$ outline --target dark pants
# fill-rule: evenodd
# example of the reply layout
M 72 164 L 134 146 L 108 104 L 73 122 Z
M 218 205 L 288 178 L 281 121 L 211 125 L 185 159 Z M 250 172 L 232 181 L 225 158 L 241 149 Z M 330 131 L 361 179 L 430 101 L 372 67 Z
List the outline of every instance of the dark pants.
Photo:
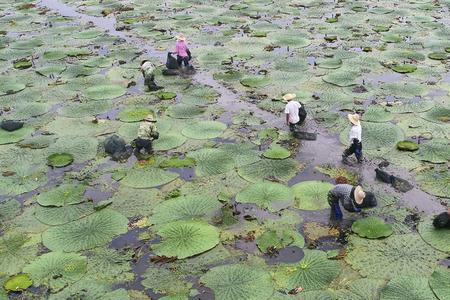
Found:
M 156 91 L 162 89 L 163 87 L 158 86 L 155 81 L 155 77 L 153 74 L 149 75 L 147 75 L 143 74 L 144 78 L 144 85 L 147 86 L 150 91 Z
M 350 155 L 354 154 L 358 161 L 361 161 L 362 159 L 362 143 L 357 140 L 358 139 L 353 139 L 353 141 L 349 148 L 345 150 L 343 155 L 346 157 L 350 156 Z
M 184 66 L 187 67 L 189 66 L 189 58 L 188 56 L 184 57 L 182 57 L 178 55 L 177 56 L 177 62 L 179 67 L 181 67 L 184 62 Z
M 294 132 L 296 127 L 296 126 L 301 124 L 301 121 L 300 121 L 296 123 L 289 123 L 289 128 L 291 132 Z
M 335 197 L 330 191 L 328 194 L 328 202 L 331 208 L 331 215 L 333 219 L 339 220 L 343 218 L 343 215 L 340 206 L 339 202 L 339 198 Z
M 135 141 L 136 150 L 139 151 L 142 149 L 145 149 L 149 154 L 152 150 L 152 141 L 148 139 L 145 139 L 137 138 Z

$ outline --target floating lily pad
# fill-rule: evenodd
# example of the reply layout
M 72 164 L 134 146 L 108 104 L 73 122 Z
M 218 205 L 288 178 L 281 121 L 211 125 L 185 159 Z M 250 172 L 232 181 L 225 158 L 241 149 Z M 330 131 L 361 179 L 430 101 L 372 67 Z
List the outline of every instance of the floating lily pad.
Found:
M 107 244 L 116 236 L 127 232 L 128 228 L 128 219 L 116 211 L 108 209 L 104 209 L 100 211 L 78 220 L 62 225 L 49 228 L 42 235 L 43 244 L 48 248 L 54 251 L 75 252 L 90 249 Z
M 4 288 L 8 291 L 14 291 L 12 292 L 22 291 L 26 289 L 32 285 L 33 283 L 30 278 L 27 274 L 18 274 L 8 279 L 4 284 Z
M 125 122 L 129 122 L 129 123 L 142 121 L 146 116 L 152 112 L 150 109 L 144 108 L 128 108 L 121 111 L 118 116 L 120 121 Z
M 91 30 L 85 30 L 73 35 L 72 37 L 76 39 L 92 39 L 104 34 L 104 32 L 99 30 L 93 29 L 89 29 Z
M 334 71 L 331 73 L 321 78 L 325 81 L 325 82 L 342 87 L 351 86 L 356 84 L 356 80 L 358 76 L 359 78 L 359 73 L 355 71 L 340 69 L 341 70 Z
M 253 88 L 258 88 L 266 86 L 270 83 L 270 79 L 268 77 L 260 75 L 256 76 L 248 76 L 240 80 L 240 82 L 243 86 Z
M 29 260 L 33 260 L 36 255 L 37 251 L 37 245 L 27 244 L 30 239 L 27 235 L 17 232 L 8 232 L 0 237 L 0 269 L 3 274 L 9 275 L 13 275 L 19 273 Z
M 280 210 L 289 206 L 293 203 L 294 198 L 292 190 L 288 187 L 284 185 L 279 183 L 269 182 L 262 182 L 253 184 L 241 191 L 236 195 L 236 202 L 243 203 L 253 203 L 265 209 L 269 209 L 270 211 L 275 212 Z
M 4 81 L 0 87 L 0 95 L 5 95 L 14 94 L 23 90 L 26 88 L 26 85 L 20 82 L 17 82 L 9 80 L 8 81 Z
M 417 153 L 420 160 L 429 162 L 437 164 L 444 163 L 450 160 L 450 145 L 447 139 L 434 139 L 431 141 L 421 145 L 420 149 Z
M 178 105 L 173 105 L 169 107 L 168 111 L 168 115 L 173 118 L 182 119 L 186 119 L 199 117 L 201 115 L 205 112 L 205 109 L 194 105 L 180 104 L 176 104 Z
M 157 140 L 153 141 L 153 149 L 157 151 L 164 151 L 177 148 L 183 145 L 186 141 L 186 137 L 182 136 L 181 134 L 175 133 L 169 133 L 165 134 L 161 134 Z
M 233 169 L 234 165 L 233 156 L 221 149 L 211 148 L 209 149 L 202 149 L 189 153 L 188 156 L 192 158 L 197 162 L 196 171 L 196 176 L 208 176 L 220 174 L 225 173 Z
M 44 76 L 48 77 L 52 76 L 56 76 L 60 74 L 66 70 L 66 66 L 61 64 L 56 64 L 54 65 L 47 65 L 43 67 L 39 68 L 36 69 L 36 72 L 41 75 Z
M 319 68 L 330 69 L 337 69 L 341 67 L 342 65 L 342 60 L 337 58 L 332 58 L 330 59 L 326 59 L 318 61 L 317 64 Z
M 207 221 L 222 207 L 221 203 L 214 198 L 207 195 L 204 196 L 200 195 L 188 195 L 186 196 L 182 196 L 164 201 L 159 204 L 154 208 L 152 218 L 151 216 L 151 221 L 156 224 L 161 224 L 181 220 L 202 220 Z
M 390 112 L 385 108 L 381 106 L 371 105 L 364 114 L 363 116 L 363 120 L 367 122 L 385 122 L 389 121 L 393 119 L 392 113 Z
M 448 56 L 448 53 L 444 52 L 433 52 L 428 54 L 428 58 L 435 60 L 447 60 Z
M 55 154 L 51 154 L 47 159 L 47 164 L 50 166 L 58 168 L 60 167 L 64 167 L 69 165 L 73 162 L 74 158 L 73 155 L 72 155 L 68 153 L 53 153 Z
M 119 85 L 98 85 L 100 86 L 95 86 L 87 88 L 85 92 L 85 95 L 89 98 L 93 100 L 104 100 L 117 98 L 125 94 L 127 90 L 121 86 Z
M 427 244 L 416 234 L 403 234 L 401 235 L 392 235 L 381 241 L 372 239 L 366 239 L 355 236 L 349 237 L 349 249 L 347 253 L 346 260 L 353 268 L 359 271 L 362 276 L 381 279 L 392 278 L 398 276 L 430 276 L 436 266 L 436 262 L 446 255 L 436 250 Z
M 175 257 L 181 259 L 196 255 L 206 251 L 216 246 L 219 242 L 219 230 L 213 226 L 199 221 L 192 221 L 180 220 L 163 225 L 156 233 L 162 237 L 162 239 L 160 243 L 152 245 L 152 249 L 157 255 L 171 257 Z
M 380 300 L 380 290 L 386 283 L 382 280 L 363 278 L 352 281 L 347 285 L 346 285 L 345 289 L 341 289 L 336 292 L 337 299 L 360 300 Z
M 9 45 L 12 49 L 23 50 L 31 50 L 39 47 L 43 45 L 44 43 L 41 39 L 35 38 L 28 39 L 24 40 L 18 40 Z
M 416 179 L 422 189 L 426 192 L 433 195 L 440 197 L 446 198 L 450 198 L 450 185 L 448 184 L 450 181 L 450 172 L 444 168 L 443 169 L 429 170 L 421 172 L 417 175 Z
M 300 169 L 300 165 L 296 160 L 288 158 L 289 159 L 279 160 L 264 159 L 254 163 L 242 167 L 238 169 L 238 174 L 244 179 L 250 182 L 256 183 L 262 181 L 269 179 L 274 179 L 278 180 L 282 182 L 286 182 L 290 180 Z
M 81 279 L 86 272 L 87 266 L 87 261 L 86 257 L 79 254 L 71 253 L 52 252 L 44 254 L 23 269 L 23 272 L 29 274 L 35 286 L 44 285 L 49 287 L 54 292 L 61 290 L 68 285 Z
M 156 94 L 157 97 L 161 100 L 169 100 L 174 99 L 177 95 L 176 93 L 167 91 L 158 91 Z
M 446 268 L 442 267 L 438 267 L 433 273 L 431 276 L 429 280 L 429 284 L 434 293 L 438 298 L 440 300 L 449 300 L 450 298 L 450 271 Z
M 436 298 L 428 285 L 428 281 L 426 277 L 413 277 L 401 276 L 391 279 L 390 282 L 381 290 L 380 300 L 401 300 L 405 299 L 424 300 L 435 300 Z
M 264 152 L 263 155 L 265 157 L 271 159 L 284 159 L 290 157 L 291 155 L 290 151 L 276 144 L 272 144 L 269 149 Z
M 23 148 L 37 149 L 41 149 L 46 148 L 55 141 L 55 138 L 51 136 L 47 136 L 39 135 L 37 136 L 33 136 L 25 139 L 19 142 L 18 145 Z
M 391 67 L 391 69 L 394 71 L 398 73 L 403 73 L 401 74 L 407 73 L 411 73 L 417 70 L 417 66 L 410 64 L 396 64 Z
M 325 288 L 338 276 L 341 271 L 341 268 L 339 262 L 328 259 L 326 253 L 318 250 L 305 250 L 305 256 L 299 263 L 291 264 L 281 265 L 275 274 L 275 279 L 279 284 L 282 287 L 288 290 L 296 288 L 300 286 L 306 291 L 317 290 Z
M 31 67 L 32 67 L 32 63 L 30 59 L 26 58 L 23 58 L 16 61 L 15 61 L 13 65 L 15 69 L 20 69 L 18 70 L 27 69 Z
M 86 216 L 95 212 L 94 210 L 93 203 L 85 202 L 80 204 L 74 205 L 69 205 L 57 207 L 55 206 L 37 206 L 34 212 L 34 216 L 37 220 L 43 224 L 52 226 L 61 225 L 80 219 Z
M 11 132 L 10 132 L 3 129 L 0 129 L 0 145 L 9 144 L 18 142 L 22 140 L 34 131 L 35 130 L 31 127 L 23 127 L 19 129 Z
M 41 193 L 36 197 L 36 201 L 43 206 L 55 206 L 59 207 L 73 204 L 77 204 L 85 201 L 84 196 L 86 189 L 85 185 L 77 184 L 63 184 L 55 188 Z
M 419 149 L 419 145 L 417 143 L 410 141 L 399 141 L 396 146 L 398 150 L 403 151 L 415 151 Z
M 134 188 L 146 188 L 157 187 L 168 183 L 176 179 L 179 175 L 175 173 L 170 172 L 155 168 L 147 167 L 135 167 L 127 172 L 127 174 L 120 182 L 126 186 Z
M 403 39 L 399 34 L 389 33 L 384 33 L 383 35 L 382 33 L 381 41 L 388 43 L 398 43 L 402 41 L 403 41 Z
M 236 300 L 240 299 L 257 300 L 270 299 L 275 290 L 269 273 L 261 268 L 249 265 L 241 264 L 235 264 L 233 265 L 228 265 L 215 267 L 208 271 L 205 275 L 200 278 L 200 281 L 213 290 L 215 299 L 220 300 Z
M 427 218 L 420 223 L 418 229 L 421 236 L 424 241 L 436 249 L 441 251 L 450 253 L 450 244 L 447 242 L 450 237 L 450 230 L 446 229 L 437 229 L 433 226 L 431 218 Z
M 292 188 L 295 198 L 295 206 L 300 209 L 307 210 L 317 210 L 329 208 L 327 197 L 328 193 L 334 186 L 330 183 L 318 181 L 304 181 L 293 186 Z
M 217 137 L 221 135 L 223 131 L 227 128 L 226 124 L 216 121 L 202 121 L 187 125 L 182 129 L 181 133 L 185 136 L 189 138 L 196 139 L 209 139 Z
M 385 223 L 382 219 L 375 217 L 368 217 L 366 218 L 360 219 L 356 221 L 352 224 L 352 231 L 358 234 L 359 236 L 371 239 L 375 239 L 389 236 L 393 233 L 392 226 Z
M 430 110 L 425 113 L 424 118 L 425 119 L 432 122 L 439 123 L 446 123 L 446 124 L 450 123 L 450 109 L 445 107 L 437 106 Z

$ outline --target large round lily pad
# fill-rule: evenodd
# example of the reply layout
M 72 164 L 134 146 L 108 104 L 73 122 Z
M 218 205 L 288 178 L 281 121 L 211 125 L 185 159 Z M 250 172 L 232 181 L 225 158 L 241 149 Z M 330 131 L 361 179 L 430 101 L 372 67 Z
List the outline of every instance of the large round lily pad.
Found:
M 429 284 L 434 293 L 438 298 L 440 300 L 450 300 L 450 272 L 448 268 L 440 267 L 438 267 L 432 274 L 430 279 L 429 280 Z
M 420 149 L 417 153 L 420 160 L 429 162 L 437 164 L 444 163 L 450 160 L 450 143 L 445 139 L 438 140 L 433 139 L 433 140 L 427 143 L 421 145 Z
M 30 127 L 23 127 L 19 129 L 11 132 L 3 129 L 0 129 L 0 145 L 9 144 L 21 141 L 22 140 L 34 131 L 34 128 Z
M 55 153 L 48 156 L 47 160 L 47 164 L 50 166 L 58 168 L 60 167 L 64 167 L 69 165 L 73 162 L 74 158 L 72 154 L 68 153 Z
M 183 135 L 176 133 L 169 133 L 165 134 L 160 134 L 159 138 L 157 140 L 153 141 L 153 149 L 157 151 L 164 151 L 177 148 L 181 146 L 185 143 L 187 139 Z
M 175 173 L 170 172 L 155 168 L 147 167 L 135 167 L 127 172 L 127 174 L 120 182 L 125 185 L 129 187 L 136 188 L 146 188 L 157 187 L 168 183 L 176 179 L 179 175 Z
M 326 253 L 318 250 L 305 250 L 305 256 L 301 261 L 295 264 L 291 264 L 281 265 L 275 274 L 274 278 L 278 282 L 280 286 L 288 290 L 299 287 L 302 287 L 305 291 L 318 290 L 326 288 L 339 274 L 341 270 L 339 262 L 328 259 Z
M 322 78 L 325 82 L 342 87 L 351 86 L 357 84 L 356 79 L 359 75 L 359 73 L 355 71 L 349 70 L 339 69 L 339 70 L 331 72 L 331 73 L 327 75 Z
M 369 106 L 369 107 L 363 116 L 363 120 L 367 122 L 385 122 L 389 121 L 393 119 L 392 113 L 387 110 L 386 108 L 379 106 L 378 106 L 372 105 L 374 106 Z
M 450 198 L 450 171 L 445 168 L 434 170 L 427 170 L 422 172 L 417 175 L 416 179 L 422 189 L 426 192 L 435 196 L 446 198 Z
M 260 88 L 265 86 L 269 84 L 270 83 L 270 79 L 268 77 L 260 75 L 256 76 L 248 76 L 240 80 L 240 82 L 243 86 L 253 88 Z
M 393 235 L 382 240 L 360 238 L 354 235 L 349 237 L 349 245 L 347 255 L 345 259 L 353 268 L 359 271 L 361 275 L 366 277 L 384 279 L 399 276 L 426 276 L 431 275 L 438 261 L 446 255 L 426 244 L 417 234 L 403 234 L 401 235 Z
M 185 126 L 181 132 L 185 136 L 189 138 L 198 139 L 208 139 L 217 137 L 221 135 L 223 131 L 227 128 L 226 124 L 220 122 L 214 121 L 202 121 Z
M 263 156 L 270 159 L 284 159 L 290 157 L 291 154 L 289 150 L 276 144 L 273 145 L 263 153 Z
M 206 223 L 198 221 L 180 220 L 163 225 L 156 233 L 162 237 L 160 244 L 153 244 L 152 249 L 157 255 L 171 257 L 176 257 L 179 259 L 185 258 L 202 253 L 216 246 L 219 242 L 219 230 L 215 227 Z
M 427 218 L 419 224 L 418 229 L 421 236 L 424 241 L 430 245 L 438 250 L 445 252 L 450 253 L 450 245 L 449 241 L 450 237 L 450 230 L 446 229 L 437 229 L 433 226 L 431 218 Z
M 129 123 L 142 121 L 146 116 L 152 112 L 150 109 L 146 108 L 128 108 L 121 111 L 118 116 L 120 121 L 125 122 L 129 122 Z
M 159 224 L 167 223 L 180 220 L 203 220 L 208 221 L 222 206 L 219 201 L 208 195 L 203 196 L 201 195 L 188 195 L 167 200 L 159 204 L 154 208 L 152 217 L 151 218 L 152 223 Z
M 301 166 L 296 160 L 289 158 L 282 160 L 263 159 L 252 164 L 246 165 L 238 169 L 238 174 L 244 179 L 250 182 L 254 183 L 270 179 L 275 179 L 280 181 L 285 182 L 289 181 L 299 171 Z
M 30 278 L 29 275 L 25 274 L 18 274 L 8 279 L 4 284 L 4 288 L 8 291 L 13 291 L 15 292 L 24 290 L 31 286 L 33 283 Z
M 86 97 L 87 97 L 93 100 L 101 100 L 112 99 L 117 98 L 125 94 L 127 91 L 125 88 L 119 85 L 97 85 L 99 86 L 95 86 L 87 88 L 85 92 Z
M 48 248 L 54 251 L 75 252 L 90 249 L 107 244 L 116 236 L 127 232 L 128 226 L 128 219 L 116 211 L 108 209 L 104 209 L 100 211 L 78 220 L 59 226 L 51 227 L 42 234 L 42 240 L 44 245 Z
M 328 193 L 334 186 L 330 183 L 318 181 L 305 181 L 297 184 L 292 187 L 293 192 L 295 197 L 295 206 L 300 209 L 307 210 L 319 210 L 329 208 L 327 197 Z
M 448 59 L 448 53 L 444 52 L 433 52 L 428 54 L 428 58 L 435 60 L 444 60 Z
M 213 290 L 215 299 L 220 300 L 237 300 L 241 299 L 252 300 L 257 300 L 270 299 L 274 291 L 273 283 L 270 274 L 262 268 L 243 264 L 236 264 L 232 265 L 219 266 L 211 269 L 205 275 L 200 278 L 200 282 L 201 282 Z
M 53 226 L 66 224 L 73 221 L 78 220 L 86 216 L 95 212 L 93 203 L 85 202 L 80 204 L 74 205 L 73 204 L 59 207 L 53 206 L 37 206 L 34 211 L 34 217 L 40 222 L 47 225 Z
M 240 203 L 253 203 L 263 208 L 268 209 L 273 212 L 278 211 L 289 206 L 293 203 L 294 198 L 292 190 L 288 187 L 284 185 L 279 183 L 269 182 L 262 182 L 253 184 L 241 191 L 236 195 L 236 201 Z
M 450 109 L 445 107 L 439 106 L 437 106 L 432 109 L 426 112 L 423 118 L 429 121 L 437 123 L 444 123 L 448 124 L 450 121 Z
M 20 82 L 16 82 L 11 80 L 7 80 L 1 83 L 3 84 L 0 87 L 0 95 L 7 95 L 14 94 L 23 90 L 26 88 L 26 85 Z M 3 77 L 2 80 L 4 79 Z
M 84 196 L 86 189 L 85 185 L 77 184 L 63 184 L 49 191 L 43 192 L 36 197 L 36 201 L 43 206 L 57 206 L 59 207 L 73 204 L 77 204 L 85 201 Z
M 402 300 L 406 299 L 415 300 L 437 300 L 430 288 L 426 277 L 414 277 L 400 276 L 392 279 L 381 291 L 380 300 Z
M 37 245 L 29 244 L 28 243 L 30 239 L 27 235 L 17 232 L 7 232 L 2 236 L 0 236 L 0 274 L 9 275 L 13 275 L 19 273 L 29 260 L 32 260 L 36 256 L 38 249 Z
M 225 173 L 233 169 L 234 165 L 234 161 L 232 156 L 228 153 L 222 149 L 212 148 L 208 148 L 206 149 L 202 149 L 188 153 L 188 157 L 193 158 L 196 162 L 196 176 L 208 176 L 220 174 Z
M 375 217 L 368 217 L 366 218 L 360 219 L 356 221 L 352 224 L 352 231 L 358 234 L 359 236 L 371 239 L 375 239 L 389 236 L 393 233 L 392 226 L 385 223 L 382 219 Z
M 404 74 L 405 73 L 411 73 L 417 70 L 417 66 L 410 64 L 396 64 L 391 67 L 391 69 L 394 71 L 398 73 Z
M 415 151 L 419 149 L 419 145 L 416 143 L 412 141 L 399 141 L 396 146 L 398 150 L 403 151 Z
M 201 115 L 205 112 L 205 108 L 199 107 L 195 105 L 181 104 L 176 104 L 178 105 L 173 105 L 169 107 L 168 111 L 168 115 L 173 118 L 180 119 L 186 119 L 199 117 Z
M 352 281 L 342 289 L 338 290 L 335 294 L 337 299 L 356 300 L 380 300 L 380 290 L 386 283 L 382 280 L 363 278 Z
M 35 286 L 44 285 L 49 287 L 54 293 L 62 289 L 68 285 L 82 278 L 86 272 L 87 268 L 87 261 L 86 257 L 75 253 L 52 252 L 44 254 L 23 269 L 23 272 L 29 274 Z

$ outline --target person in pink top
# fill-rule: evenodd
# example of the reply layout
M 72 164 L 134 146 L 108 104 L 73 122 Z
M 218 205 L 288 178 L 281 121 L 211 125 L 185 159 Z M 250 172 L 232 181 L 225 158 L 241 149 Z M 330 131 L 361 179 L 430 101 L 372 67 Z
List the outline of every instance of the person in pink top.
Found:
M 174 52 L 177 56 L 177 62 L 179 67 L 181 67 L 184 62 L 184 67 L 189 67 L 189 61 L 191 58 L 190 52 L 187 46 L 186 39 L 185 35 L 181 33 L 175 38 L 177 39 L 175 52 Z

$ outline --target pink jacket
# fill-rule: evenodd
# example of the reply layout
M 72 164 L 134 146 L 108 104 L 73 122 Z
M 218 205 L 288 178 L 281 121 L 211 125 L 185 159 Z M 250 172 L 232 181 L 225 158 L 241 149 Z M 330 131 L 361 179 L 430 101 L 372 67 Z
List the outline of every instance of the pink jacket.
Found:
M 176 43 L 176 47 L 175 52 L 176 54 L 182 57 L 186 57 L 188 56 L 187 49 L 188 49 L 187 44 L 183 41 L 177 41 Z

